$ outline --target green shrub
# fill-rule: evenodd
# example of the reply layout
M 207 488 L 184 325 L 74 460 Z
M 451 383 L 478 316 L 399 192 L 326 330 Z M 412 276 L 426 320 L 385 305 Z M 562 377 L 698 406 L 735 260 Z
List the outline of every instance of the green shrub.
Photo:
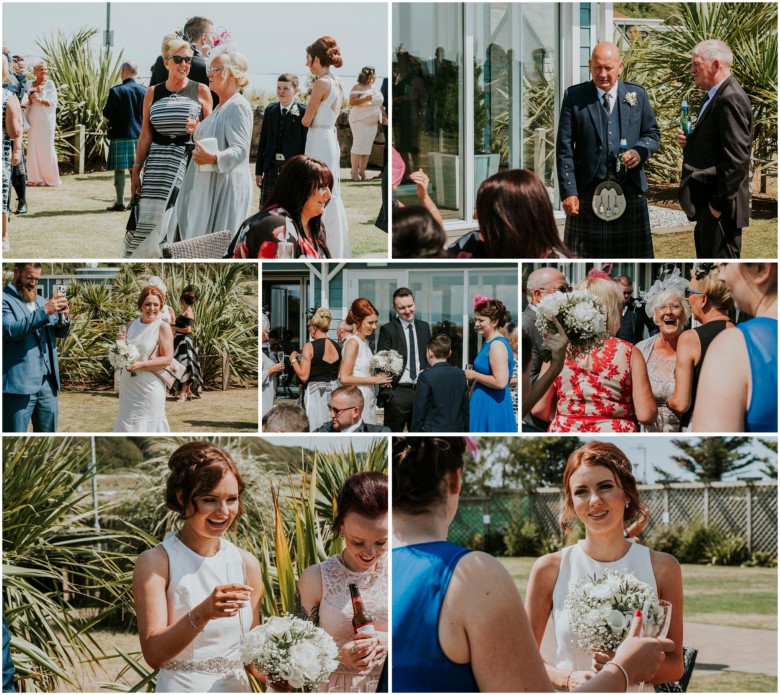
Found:
M 733 533 L 717 533 L 715 537 L 708 543 L 706 549 L 710 564 L 717 565 L 738 565 L 747 559 L 748 555 L 747 543 L 745 539 L 742 535 Z
M 560 534 L 549 534 L 541 539 L 539 547 L 539 554 L 542 555 L 549 554 L 561 550 L 563 546 L 563 542 Z
M 677 557 L 682 546 L 682 538 L 684 531 L 684 527 L 678 524 L 676 525 L 660 525 L 653 528 L 646 538 L 646 545 L 654 550 L 670 554 Z
M 502 556 L 507 554 L 505 543 L 505 536 L 499 531 L 491 531 L 484 535 L 480 532 L 473 533 L 469 538 L 465 546 L 472 550 L 479 550 L 490 554 L 494 556 Z
M 540 549 L 543 541 L 544 535 L 540 528 L 534 523 L 528 520 L 521 520 L 513 517 L 507 528 L 505 539 L 506 549 L 507 554 L 511 556 L 518 556 L 535 557 L 541 554 Z
M 681 563 L 705 564 L 710 562 L 710 554 L 708 548 L 709 545 L 720 537 L 721 533 L 716 527 L 710 526 L 706 526 L 701 522 L 695 522 L 683 527 L 684 528 L 681 538 L 681 546 L 679 552 L 674 554 Z
M 770 552 L 762 551 L 754 551 L 752 554 L 750 559 L 742 563 L 742 567 L 777 567 L 777 560 Z

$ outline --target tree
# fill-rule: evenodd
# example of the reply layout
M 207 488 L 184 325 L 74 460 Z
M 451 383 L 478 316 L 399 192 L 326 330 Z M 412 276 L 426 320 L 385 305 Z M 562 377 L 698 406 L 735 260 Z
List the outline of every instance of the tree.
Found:
M 672 443 L 681 451 L 680 455 L 670 457 L 675 461 L 686 471 L 695 475 L 698 481 L 706 482 L 719 481 L 744 469 L 756 463 L 760 463 L 764 460 L 743 449 L 752 440 L 748 437 L 709 437 L 696 440 L 673 439 Z
M 761 473 L 767 477 L 775 480 L 778 478 L 777 463 L 778 440 L 759 439 L 760 442 L 774 454 L 763 458 L 764 467 L 761 469 Z

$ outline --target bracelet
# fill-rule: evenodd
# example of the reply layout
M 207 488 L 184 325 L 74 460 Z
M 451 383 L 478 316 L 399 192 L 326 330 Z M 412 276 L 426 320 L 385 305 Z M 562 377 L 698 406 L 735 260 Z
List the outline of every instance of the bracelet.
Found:
M 612 665 L 618 668 L 622 673 L 625 679 L 625 690 L 627 691 L 630 685 L 630 680 L 627 672 L 625 668 L 620 664 L 614 661 L 610 661 L 606 663 L 605 662 L 604 667 Z
M 188 615 L 190 623 L 195 629 L 202 633 L 203 629 L 198 627 L 191 614 L 191 611 L 188 611 Z
M 565 691 L 570 691 L 570 681 L 572 674 L 573 676 L 574 670 L 570 671 L 567 677 L 565 687 Z

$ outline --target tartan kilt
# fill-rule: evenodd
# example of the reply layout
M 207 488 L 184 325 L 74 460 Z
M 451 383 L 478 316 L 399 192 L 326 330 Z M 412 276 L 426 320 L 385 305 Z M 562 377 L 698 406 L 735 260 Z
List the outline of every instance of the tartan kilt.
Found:
M 261 209 L 270 202 L 271 194 L 279 176 L 281 169 L 285 162 L 278 162 L 274 161 L 269 168 L 263 175 L 263 185 L 261 190 L 260 205 Z
M 592 205 L 594 187 L 589 187 L 585 194 L 579 195 L 579 215 L 565 218 L 564 240 L 574 257 L 598 260 L 653 258 L 653 246 L 646 195 L 631 184 L 623 186 L 626 200 L 626 209 L 621 217 L 614 221 L 609 222 L 602 220 L 595 215 Z
M 109 152 L 106 166 L 106 170 L 130 169 L 133 167 L 135 159 L 137 139 L 127 138 L 117 138 L 110 140 Z
M 24 146 L 21 149 L 21 160 L 19 164 L 12 167 L 12 171 L 11 175 L 12 179 L 18 177 L 26 178 L 26 159 L 24 151 Z

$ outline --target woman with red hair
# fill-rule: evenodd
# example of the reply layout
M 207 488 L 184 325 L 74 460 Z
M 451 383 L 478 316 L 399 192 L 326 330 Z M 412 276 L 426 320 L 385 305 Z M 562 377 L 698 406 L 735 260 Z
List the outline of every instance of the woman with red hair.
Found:
M 392 380 L 391 374 L 383 373 L 372 375 L 369 365 L 373 354 L 365 339 L 375 332 L 378 322 L 378 311 L 367 298 L 357 298 L 352 304 L 345 320 L 349 324 L 353 326 L 353 331 L 346 339 L 342 348 L 342 363 L 338 378 L 342 385 L 354 385 L 358 386 L 364 398 L 363 421 L 369 424 L 377 424 L 376 399 L 374 385 L 389 385 Z

